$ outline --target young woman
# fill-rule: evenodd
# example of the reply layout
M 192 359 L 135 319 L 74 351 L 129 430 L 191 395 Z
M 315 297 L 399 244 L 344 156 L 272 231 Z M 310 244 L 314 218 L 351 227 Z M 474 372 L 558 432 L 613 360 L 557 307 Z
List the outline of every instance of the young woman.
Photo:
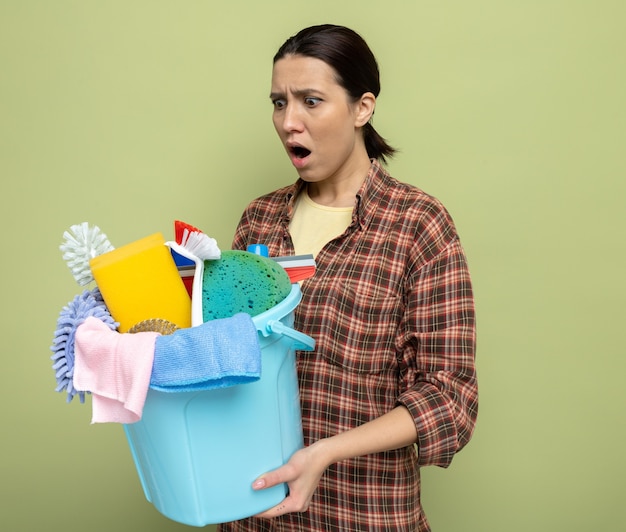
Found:
M 302 283 L 303 300 L 296 311 L 296 328 L 316 339 L 316 350 L 297 355 L 305 444 L 283 467 L 263 475 L 253 483 L 253 489 L 263 489 L 286 481 L 290 492 L 281 504 L 253 518 L 221 525 L 221 531 L 425 531 L 430 529 L 420 503 L 420 467 L 430 465 L 447 466 L 472 435 L 477 413 L 477 385 L 475 371 L 475 322 L 472 290 L 464 253 L 451 218 L 441 203 L 417 188 L 391 178 L 380 163 L 395 152 L 370 124 L 380 89 L 377 62 L 362 37 L 346 27 L 327 25 L 306 28 L 285 42 L 274 58 L 271 93 L 275 129 L 300 178 L 293 184 L 254 200 L 243 213 L 232 248 L 244 250 L 249 243 L 266 243 L 272 256 L 313 253 L 317 264 L 316 276 Z

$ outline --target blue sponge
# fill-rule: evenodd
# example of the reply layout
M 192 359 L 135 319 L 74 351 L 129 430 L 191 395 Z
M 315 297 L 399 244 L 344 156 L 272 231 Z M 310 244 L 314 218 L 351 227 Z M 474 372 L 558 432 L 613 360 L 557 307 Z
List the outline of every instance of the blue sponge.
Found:
M 208 260 L 204 262 L 202 294 L 203 321 L 206 322 L 214 319 L 231 317 L 240 312 L 255 316 L 270 309 L 283 300 L 291 292 L 291 283 L 288 275 L 284 269 L 272 259 L 245 251 L 233 250 L 221 251 L 221 258 L 217 260 Z

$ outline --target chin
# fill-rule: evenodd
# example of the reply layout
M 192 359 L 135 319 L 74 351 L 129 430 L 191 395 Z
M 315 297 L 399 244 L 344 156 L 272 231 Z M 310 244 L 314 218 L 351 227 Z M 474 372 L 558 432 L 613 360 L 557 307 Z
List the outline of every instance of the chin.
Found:
M 326 178 L 321 178 L 306 172 L 298 172 L 299 178 L 308 183 L 317 183 L 322 181 Z

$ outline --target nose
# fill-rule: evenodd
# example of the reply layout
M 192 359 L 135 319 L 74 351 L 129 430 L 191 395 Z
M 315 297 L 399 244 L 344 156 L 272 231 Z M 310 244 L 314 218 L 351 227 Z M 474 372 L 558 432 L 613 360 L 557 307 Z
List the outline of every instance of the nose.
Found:
M 297 105 L 292 104 L 287 106 L 281 111 L 279 120 L 281 129 L 287 133 L 296 132 L 301 132 L 304 128 L 301 112 Z

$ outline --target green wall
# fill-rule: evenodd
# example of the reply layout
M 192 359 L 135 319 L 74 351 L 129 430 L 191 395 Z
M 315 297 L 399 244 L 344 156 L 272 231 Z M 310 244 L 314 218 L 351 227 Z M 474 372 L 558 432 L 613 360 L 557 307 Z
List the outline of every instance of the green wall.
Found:
M 393 175 L 437 195 L 453 213 L 471 262 L 479 315 L 480 416 L 475 438 L 448 470 L 424 470 L 424 502 L 435 532 L 624 531 L 623 499 L 626 494 L 624 351 L 625 178 L 626 6 L 621 0 L 437 1 L 318 1 L 312 4 L 278 1 L 0 0 L 0 164 L 3 237 L 2 284 L 2 353 L 0 487 L 0 530 L 176 531 L 189 529 L 164 518 L 144 499 L 119 425 L 90 425 L 91 408 L 56 393 L 49 348 L 60 308 L 80 292 L 58 250 L 65 229 L 84 220 L 101 227 L 116 247 L 160 230 L 170 239 L 176 217 L 199 226 L 227 249 L 242 208 L 255 196 L 293 180 L 294 174 L 272 130 L 268 97 L 271 56 L 284 39 L 304 25 L 329 21 L 349 25 L 363 33 L 381 62 L 383 89 L 375 119 L 380 132 L 403 151 L 390 166 Z

